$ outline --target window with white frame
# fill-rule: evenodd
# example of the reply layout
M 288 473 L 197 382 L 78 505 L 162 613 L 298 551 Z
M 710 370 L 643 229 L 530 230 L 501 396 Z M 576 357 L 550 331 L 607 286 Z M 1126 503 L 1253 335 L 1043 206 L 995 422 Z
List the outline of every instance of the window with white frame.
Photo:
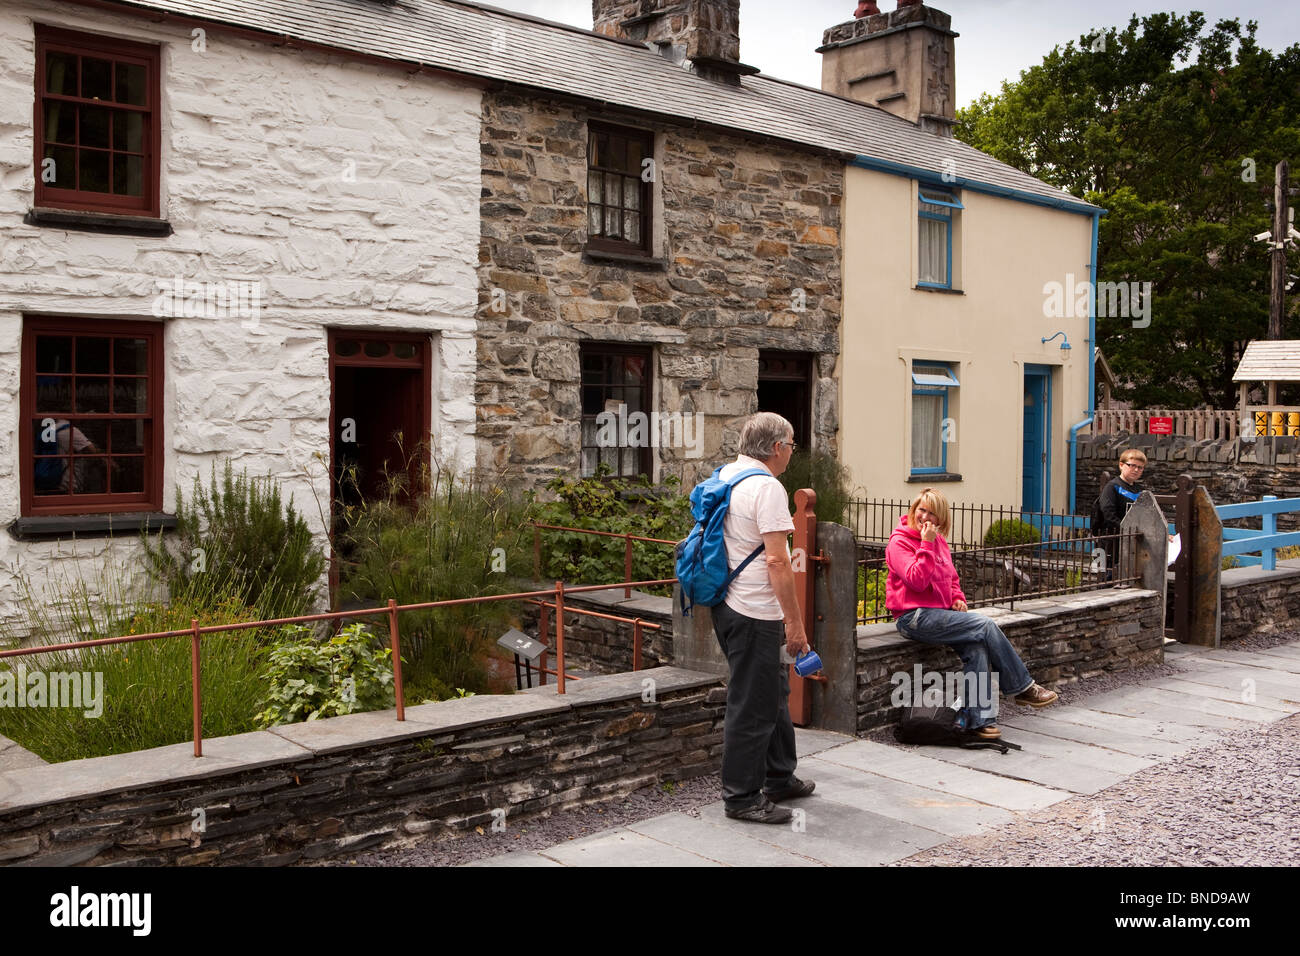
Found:
M 951 392 L 960 385 L 949 364 L 917 360 L 912 363 L 911 474 L 945 474 L 948 470 L 948 447 L 955 438 L 955 422 L 951 414 L 950 403 Z
M 960 212 L 964 207 L 952 191 L 928 186 L 921 186 L 918 193 L 918 286 L 936 288 L 953 288 L 953 236 Z

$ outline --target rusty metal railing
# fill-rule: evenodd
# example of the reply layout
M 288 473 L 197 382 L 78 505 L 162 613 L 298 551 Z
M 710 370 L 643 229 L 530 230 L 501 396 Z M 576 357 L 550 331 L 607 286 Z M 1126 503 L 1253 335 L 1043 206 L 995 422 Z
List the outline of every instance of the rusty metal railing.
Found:
M 555 674 L 557 694 L 564 694 L 566 681 L 564 639 L 565 595 L 627 587 L 649 587 L 675 583 L 675 578 L 570 587 L 557 579 L 553 588 L 508 594 L 399 605 L 391 597 L 383 607 L 319 613 L 272 619 L 200 626 L 197 618 L 192 618 L 189 628 L 160 632 L 79 641 L 0 651 L 0 659 L 40 655 L 100 646 L 189 637 L 191 642 L 191 686 L 194 756 L 202 757 L 201 643 L 204 635 L 236 631 L 275 628 L 293 624 L 379 616 L 387 617 L 393 671 L 397 721 L 405 721 L 399 618 L 399 613 L 462 605 L 512 600 L 524 601 L 551 598 L 549 606 L 542 600 L 544 614 L 555 610 L 556 662 Z M 634 657 L 639 669 L 641 633 L 643 629 L 660 629 L 658 625 L 635 618 L 622 618 L 576 608 L 568 608 L 567 613 L 589 614 L 634 624 Z
M 642 542 L 671 545 L 676 546 L 677 541 L 639 536 L 628 533 L 621 533 L 553 525 L 531 522 L 534 529 L 534 578 L 541 578 L 541 530 L 551 530 L 623 539 L 625 543 L 624 556 L 624 582 L 630 581 L 632 577 L 633 551 L 633 542 Z M 625 590 L 625 598 L 631 598 L 632 585 L 626 585 Z M 667 583 L 675 583 L 675 578 Z

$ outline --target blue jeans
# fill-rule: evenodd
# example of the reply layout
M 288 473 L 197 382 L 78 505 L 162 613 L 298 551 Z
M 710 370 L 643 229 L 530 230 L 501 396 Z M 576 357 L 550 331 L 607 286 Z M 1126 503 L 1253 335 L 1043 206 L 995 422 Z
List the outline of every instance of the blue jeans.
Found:
M 918 608 L 904 613 L 896 622 L 897 629 L 907 639 L 927 644 L 950 646 L 961 658 L 968 687 L 993 688 L 992 677 L 997 676 L 997 687 L 1012 695 L 1021 693 L 1033 685 L 1033 680 L 1013 646 L 993 620 L 981 614 L 934 608 Z M 998 710 L 997 694 L 991 692 L 986 706 L 975 705 L 962 707 L 968 730 L 994 723 Z

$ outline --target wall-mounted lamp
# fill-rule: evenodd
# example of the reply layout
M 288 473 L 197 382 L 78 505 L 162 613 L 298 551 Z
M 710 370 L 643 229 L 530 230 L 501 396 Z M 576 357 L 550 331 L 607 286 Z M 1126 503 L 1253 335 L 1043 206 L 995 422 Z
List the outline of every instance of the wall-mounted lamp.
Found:
M 1062 337 L 1062 343 L 1059 348 L 1062 350 L 1069 350 L 1072 348 L 1064 331 L 1058 331 L 1058 332 L 1049 337 L 1044 337 L 1040 340 L 1043 344 L 1053 340 L 1058 336 Z

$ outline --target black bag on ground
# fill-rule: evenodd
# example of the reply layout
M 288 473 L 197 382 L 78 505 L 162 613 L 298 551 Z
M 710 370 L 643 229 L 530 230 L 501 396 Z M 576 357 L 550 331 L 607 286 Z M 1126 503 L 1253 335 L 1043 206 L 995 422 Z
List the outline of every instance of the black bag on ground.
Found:
M 902 743 L 920 745 L 955 746 L 967 749 L 996 749 L 1005 754 L 1011 749 L 1022 750 L 1019 745 L 999 739 L 983 739 L 975 736 L 974 732 L 962 729 L 957 725 L 958 716 L 957 711 L 950 707 L 913 707 L 904 709 L 902 719 L 894 729 L 895 739 Z

